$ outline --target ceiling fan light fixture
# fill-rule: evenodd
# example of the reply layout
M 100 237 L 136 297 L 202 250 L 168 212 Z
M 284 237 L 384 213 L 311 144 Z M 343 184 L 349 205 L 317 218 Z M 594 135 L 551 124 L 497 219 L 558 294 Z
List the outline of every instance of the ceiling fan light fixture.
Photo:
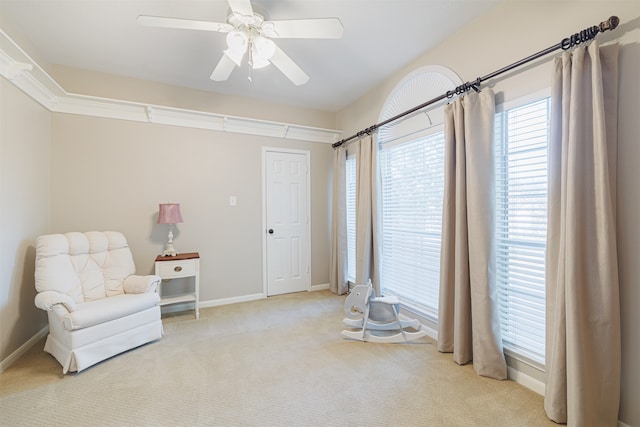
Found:
M 264 68 L 270 64 L 270 63 L 267 59 L 255 57 L 251 59 L 253 60 L 251 67 L 254 69 L 257 69 Z
M 228 33 L 226 37 L 227 46 L 229 50 L 236 52 L 242 52 L 246 51 L 248 44 L 248 37 L 245 31 L 237 30 L 233 30 Z
M 270 39 L 261 36 L 257 36 L 253 38 L 251 45 L 252 53 L 252 58 L 253 62 L 252 67 L 255 69 L 263 68 L 270 64 L 269 60 L 272 58 L 275 53 L 276 47 L 274 42 Z
M 224 52 L 237 66 L 241 66 L 241 63 L 248 46 L 248 37 L 246 33 L 239 30 L 235 30 L 228 33 L 226 39 L 228 48 Z

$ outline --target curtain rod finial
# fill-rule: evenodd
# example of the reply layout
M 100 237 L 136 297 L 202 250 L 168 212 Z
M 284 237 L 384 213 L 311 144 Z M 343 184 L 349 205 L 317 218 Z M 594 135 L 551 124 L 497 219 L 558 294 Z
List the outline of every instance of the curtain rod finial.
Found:
M 611 16 L 608 20 L 602 22 L 599 27 L 600 27 L 600 31 L 603 32 L 607 30 L 614 30 L 619 25 L 620 21 L 619 17 L 615 16 Z

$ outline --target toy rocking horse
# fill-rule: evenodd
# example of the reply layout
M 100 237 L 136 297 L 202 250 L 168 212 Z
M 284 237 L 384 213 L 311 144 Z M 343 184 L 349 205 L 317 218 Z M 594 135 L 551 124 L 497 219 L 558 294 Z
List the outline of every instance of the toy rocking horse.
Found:
M 359 285 L 354 287 L 345 302 L 344 308 L 347 316 L 344 320 L 344 324 L 348 327 L 356 330 L 343 330 L 342 335 L 348 338 L 364 341 L 383 343 L 392 343 L 415 340 L 428 334 L 417 319 L 412 319 L 399 313 L 399 300 L 396 296 L 376 297 L 370 280 L 368 285 Z M 407 327 L 416 331 L 404 331 Z

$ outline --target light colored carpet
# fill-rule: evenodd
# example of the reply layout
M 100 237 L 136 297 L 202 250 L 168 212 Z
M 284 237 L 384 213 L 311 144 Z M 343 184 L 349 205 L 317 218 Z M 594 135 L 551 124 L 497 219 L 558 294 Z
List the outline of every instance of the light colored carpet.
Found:
M 44 339 L 0 376 L 0 425 L 7 426 L 345 426 L 359 425 L 382 426 L 555 426 L 544 414 L 541 396 L 511 381 L 497 381 L 477 376 L 471 366 L 460 367 L 451 360 L 451 354 L 439 354 L 429 338 L 403 344 L 376 344 L 345 340 L 341 335 L 344 297 L 321 291 L 279 296 L 257 301 L 201 310 L 201 319 L 195 320 L 190 312 L 163 319 L 165 335 L 162 339 L 107 360 L 80 373 L 62 376 L 61 368 L 53 358 L 42 351 Z

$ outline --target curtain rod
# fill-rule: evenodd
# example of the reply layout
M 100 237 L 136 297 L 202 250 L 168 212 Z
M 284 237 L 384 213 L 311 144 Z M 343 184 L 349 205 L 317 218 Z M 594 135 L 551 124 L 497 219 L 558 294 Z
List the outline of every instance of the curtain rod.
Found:
M 379 128 L 446 98 L 452 98 L 456 95 L 460 95 L 465 93 L 472 89 L 479 93 L 479 87 L 482 82 L 495 77 L 527 63 L 537 59 L 559 49 L 567 50 L 582 43 L 584 43 L 595 38 L 597 34 L 609 30 L 614 30 L 618 25 L 620 21 L 617 16 L 611 16 L 610 18 L 596 26 L 592 26 L 570 36 L 565 38 L 557 44 L 486 75 L 473 81 L 464 83 L 456 88 L 445 93 L 426 102 L 369 127 L 347 138 L 346 138 L 331 145 L 334 149 L 354 139 L 373 133 Z

